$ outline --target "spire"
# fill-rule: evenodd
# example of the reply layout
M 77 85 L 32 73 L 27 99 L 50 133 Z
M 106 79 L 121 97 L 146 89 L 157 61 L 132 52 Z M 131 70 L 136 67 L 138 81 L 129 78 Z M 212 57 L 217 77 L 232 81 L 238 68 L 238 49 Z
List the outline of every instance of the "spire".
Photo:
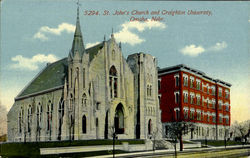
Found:
M 111 38 L 114 38 L 113 30 L 113 26 L 112 29 Z
M 76 53 L 78 52 L 80 57 L 82 57 L 83 53 L 85 52 L 85 48 L 84 47 L 82 35 L 80 27 L 79 11 L 79 7 L 80 5 L 79 0 L 78 0 L 77 5 L 77 13 L 76 26 L 74 35 L 73 44 L 72 42 L 72 46 L 71 53 L 73 58 L 75 54 Z

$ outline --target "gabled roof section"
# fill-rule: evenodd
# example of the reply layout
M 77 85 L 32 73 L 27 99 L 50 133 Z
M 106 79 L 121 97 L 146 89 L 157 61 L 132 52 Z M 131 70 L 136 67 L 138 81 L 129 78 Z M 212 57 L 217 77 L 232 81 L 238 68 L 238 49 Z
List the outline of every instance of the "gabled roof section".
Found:
M 87 53 L 89 54 L 89 61 L 92 61 L 94 58 L 98 53 L 98 51 L 102 49 L 104 44 L 103 42 L 100 43 L 94 46 L 87 49 L 86 52 Z
M 64 85 L 65 77 L 69 76 L 68 75 L 68 64 L 67 57 L 56 62 L 49 64 L 32 80 L 19 94 L 16 98 L 17 99 L 25 97 L 25 96 L 34 94 L 51 89 L 57 87 L 62 86 Z

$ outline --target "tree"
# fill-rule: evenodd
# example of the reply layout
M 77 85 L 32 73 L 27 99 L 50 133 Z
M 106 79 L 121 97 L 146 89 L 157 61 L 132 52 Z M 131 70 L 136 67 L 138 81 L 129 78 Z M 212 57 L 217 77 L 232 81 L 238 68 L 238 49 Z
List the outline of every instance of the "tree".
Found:
M 182 136 L 189 133 L 191 131 L 195 128 L 195 126 L 193 122 L 188 122 L 182 121 L 180 122 L 173 122 L 169 123 L 168 128 L 168 136 L 171 140 L 171 142 L 174 146 L 175 150 L 175 155 L 177 155 L 176 148 L 176 144 L 178 140 L 180 143 L 180 151 L 184 150 L 183 149 L 183 143 Z
M 0 128 L 1 126 L 0 131 L 0 136 L 6 134 L 7 134 L 7 111 L 5 106 L 1 104 L 1 101 L 0 104 Z
M 227 140 L 229 137 L 229 126 L 225 126 L 224 124 L 224 145 L 226 149 L 227 144 Z M 227 129 L 227 127 L 228 127 L 228 128 Z
M 240 123 L 236 122 L 232 125 L 231 135 L 233 135 L 235 141 L 241 141 L 243 146 L 246 142 L 247 144 L 247 142 L 250 137 L 250 120 L 248 120 Z

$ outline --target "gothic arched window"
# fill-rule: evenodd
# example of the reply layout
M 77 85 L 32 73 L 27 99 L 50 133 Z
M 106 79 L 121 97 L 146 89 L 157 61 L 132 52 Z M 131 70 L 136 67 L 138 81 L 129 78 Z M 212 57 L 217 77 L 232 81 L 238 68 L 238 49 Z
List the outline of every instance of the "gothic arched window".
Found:
M 86 124 L 87 126 L 86 122 L 87 124 L 86 117 L 87 116 L 83 115 L 82 120 L 82 133 L 84 133 L 85 135 L 86 131 Z
M 117 94 L 118 83 L 117 72 L 115 67 L 113 65 L 110 69 L 109 73 L 109 77 L 110 81 L 109 80 L 110 90 L 110 94 L 111 98 L 119 96 Z

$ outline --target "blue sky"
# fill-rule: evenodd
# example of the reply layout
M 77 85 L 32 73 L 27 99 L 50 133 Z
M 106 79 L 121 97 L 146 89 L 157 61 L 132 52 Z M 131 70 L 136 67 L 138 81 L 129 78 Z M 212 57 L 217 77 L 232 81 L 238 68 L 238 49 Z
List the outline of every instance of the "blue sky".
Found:
M 125 57 L 132 53 L 143 52 L 151 54 L 157 58 L 160 67 L 171 66 L 182 63 L 205 72 L 209 76 L 223 80 L 232 84 L 231 93 L 232 120 L 242 121 L 250 118 L 249 110 L 250 108 L 250 90 L 246 87 L 250 87 L 249 74 L 249 14 L 249 2 L 169 2 L 159 1 L 155 2 L 149 1 L 138 1 L 134 2 L 130 1 L 107 1 L 103 2 L 91 1 L 80 1 L 80 20 L 85 46 L 102 41 L 105 35 L 108 40 L 113 27 L 116 40 L 122 42 L 122 50 Z M 73 35 L 76 18 L 76 0 L 25 0 L 3 0 L 1 11 L 1 85 L 1 102 L 9 109 L 14 102 L 14 98 L 48 62 L 52 62 L 67 56 L 72 44 Z M 95 10 L 102 14 L 104 10 L 108 10 L 111 14 L 118 10 L 126 10 L 131 13 L 134 10 L 143 11 L 174 10 L 189 11 L 187 10 L 206 11 L 211 11 L 212 16 L 202 15 L 159 15 L 165 20 L 158 22 L 129 22 L 132 15 L 88 16 L 83 15 L 85 10 Z M 151 15 L 136 15 L 135 17 L 146 17 L 151 18 Z

